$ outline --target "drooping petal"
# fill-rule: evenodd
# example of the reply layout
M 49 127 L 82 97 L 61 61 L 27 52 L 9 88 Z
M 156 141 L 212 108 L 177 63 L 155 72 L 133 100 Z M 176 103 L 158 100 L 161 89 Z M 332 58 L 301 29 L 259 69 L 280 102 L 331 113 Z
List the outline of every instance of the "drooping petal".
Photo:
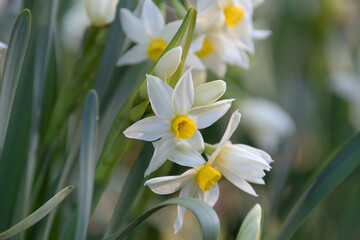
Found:
M 158 38 L 162 32 L 164 28 L 165 24 L 165 21 L 163 16 L 161 13 L 160 9 L 150 0 L 145 0 L 143 6 L 141 15 L 141 19 L 145 27 L 148 34 L 153 38 Z
M 182 143 L 178 142 L 173 152 L 170 156 L 169 159 L 174 162 L 180 165 L 184 166 L 193 167 L 197 167 L 202 165 L 205 164 L 205 161 L 199 152 L 195 150 L 192 146 L 185 143 Z
M 237 109 L 232 115 L 227 127 L 227 128 L 220 142 L 217 146 L 216 149 L 209 159 L 208 161 L 211 165 L 214 161 L 219 152 L 224 145 L 225 144 L 228 142 L 234 131 L 235 131 L 239 124 L 240 123 L 241 115 L 238 111 Z
M 191 169 L 181 174 L 183 175 L 173 176 L 169 176 L 153 178 L 147 181 L 146 181 L 144 185 L 149 187 L 154 193 L 162 195 L 165 194 L 169 194 L 173 193 L 177 191 L 189 182 L 187 181 L 192 178 L 191 177 L 194 171 L 195 170 Z
M 226 84 L 224 81 L 220 80 L 215 80 L 217 81 L 213 81 L 202 84 L 194 88 L 194 102 L 193 107 L 208 105 L 213 103 L 216 101 L 225 93 L 226 89 Z
M 213 207 L 216 203 L 219 197 L 220 192 L 218 183 L 215 184 L 215 185 L 210 188 L 210 190 L 205 192 L 200 189 L 199 190 L 201 191 L 198 191 L 198 198 L 206 203 L 210 206 Z
M 139 45 L 136 45 L 127 51 L 119 58 L 117 62 L 117 66 L 120 66 L 134 64 L 139 63 L 147 59 L 148 58 L 146 52 L 146 46 L 138 44 Z
M 169 134 L 161 138 L 155 150 L 149 165 L 146 171 L 145 172 L 145 177 L 147 176 L 156 170 L 161 166 L 162 166 L 171 154 L 174 148 L 176 143 L 176 139 L 172 132 Z
M 236 144 L 233 146 L 237 146 L 247 150 L 255 154 L 266 161 L 269 164 L 273 162 L 274 162 L 270 155 L 266 152 L 260 149 L 255 148 L 244 144 Z
M 231 102 L 235 100 L 233 99 L 230 99 L 226 100 L 222 100 L 209 105 L 204 106 L 196 107 L 190 110 L 188 115 L 195 123 L 198 128 L 198 129 L 202 129 L 208 127 L 218 120 L 220 118 L 227 112 L 231 105 Z
M 185 117 L 193 105 L 194 99 L 194 89 L 193 82 L 191 74 L 191 69 L 188 69 L 179 80 L 174 89 L 174 91 L 172 97 L 172 103 L 175 114 L 180 115 L 184 115 Z
M 148 75 L 147 76 L 147 83 L 149 99 L 153 110 L 156 115 L 159 116 L 170 119 L 174 117 L 174 112 L 172 106 L 171 101 L 173 93 L 173 89 L 167 84 L 156 76 Z
M 166 135 L 170 132 L 170 122 L 166 119 L 160 117 L 154 116 L 140 120 L 129 127 L 124 131 L 124 135 L 129 138 L 131 138 L 148 141 L 153 141 L 158 139 Z
M 189 146 L 190 146 L 200 153 L 202 153 L 204 150 L 204 141 L 202 136 L 199 130 L 196 130 L 193 135 L 193 136 L 185 140 Z
M 120 10 L 120 20 L 122 28 L 128 37 L 133 41 L 140 44 L 146 45 L 150 40 L 146 33 L 145 26 L 144 28 L 143 24 L 140 19 L 135 16 L 127 9 L 124 8 Z

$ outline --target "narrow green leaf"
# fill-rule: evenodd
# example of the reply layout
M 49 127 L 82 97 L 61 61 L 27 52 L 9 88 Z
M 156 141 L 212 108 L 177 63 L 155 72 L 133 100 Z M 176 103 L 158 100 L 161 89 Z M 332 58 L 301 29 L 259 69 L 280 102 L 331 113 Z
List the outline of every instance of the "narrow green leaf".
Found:
M 124 239 L 141 224 L 145 220 L 154 213 L 163 208 L 170 205 L 179 205 L 184 207 L 192 211 L 197 218 L 202 228 L 203 236 L 203 240 L 217 240 L 219 236 L 220 228 L 220 224 L 219 219 L 215 211 L 208 205 L 200 200 L 192 198 L 175 198 L 163 202 L 151 209 L 135 220 L 129 225 L 124 229 L 118 231 L 110 236 L 103 239 L 103 240 L 107 240 Z
M 290 239 L 292 236 L 305 220 L 319 203 L 327 196 L 355 169 L 360 165 L 360 134 L 359 134 L 342 148 L 320 172 L 315 178 L 307 189 L 295 205 L 288 216 L 277 238 L 278 239 L 283 240 Z
M 4 232 L 0 233 L 0 240 L 8 239 L 9 238 L 25 230 L 35 224 L 43 218 L 52 210 L 60 204 L 72 191 L 74 187 L 73 186 L 69 186 L 64 189 L 58 193 L 41 207 L 17 224 Z
M 23 10 L 23 11 L 16 20 L 11 36 L 8 48 L 7 55 L 4 67 L 0 97 L 0 153 L 2 152 L 9 121 L 15 95 L 21 72 L 22 67 L 24 60 L 29 38 L 31 25 L 31 15 L 29 10 Z
M 82 132 L 80 148 L 80 161 L 79 188 L 78 208 L 79 210 L 77 217 L 77 228 L 75 236 L 75 239 L 80 240 L 85 239 L 88 226 L 90 218 L 92 195 L 93 191 L 93 187 L 95 164 L 96 149 L 98 120 L 98 98 L 96 92 L 93 90 L 88 93 L 85 103 L 84 111 L 82 121 Z
M 257 203 L 249 212 L 245 218 L 242 224 L 238 234 L 236 238 L 236 240 L 261 240 L 262 224 L 263 212 L 261 206 Z

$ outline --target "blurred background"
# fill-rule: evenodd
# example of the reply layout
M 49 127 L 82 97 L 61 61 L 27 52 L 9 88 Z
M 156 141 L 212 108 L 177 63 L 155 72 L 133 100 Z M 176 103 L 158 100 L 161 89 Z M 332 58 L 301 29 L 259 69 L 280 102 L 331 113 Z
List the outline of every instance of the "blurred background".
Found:
M 223 178 L 220 182 L 221 195 L 215 207 L 222 223 L 222 239 L 234 239 L 245 216 L 255 203 L 260 203 L 264 211 L 264 224 L 263 239 L 274 239 L 290 210 L 309 184 L 315 174 L 329 159 L 335 151 L 360 129 L 360 0 L 267 0 L 255 11 L 254 22 L 258 29 L 270 29 L 273 33 L 267 40 L 256 41 L 256 54 L 251 57 L 250 70 L 245 70 L 230 66 L 225 79 L 228 84 L 227 95 L 238 99 L 232 110 L 239 108 L 242 115 L 241 125 L 232 138 L 232 142 L 246 144 L 268 151 L 275 161 L 272 165 L 272 171 L 265 176 L 266 186 L 253 185 L 260 197 L 255 198 L 239 190 Z M 294 235 L 293 239 L 360 239 L 360 193 L 359 189 L 360 177 L 359 168 L 355 170 L 322 202 Z M 84 33 L 89 23 L 84 8 L 84 1 L 61 0 L 59 5 L 58 34 L 61 44 L 63 71 L 63 79 L 68 78 Z M 168 207 L 151 217 L 131 238 L 136 239 L 199 239 L 202 234 L 196 219 L 191 212 L 187 211 L 184 227 L 177 235 L 173 235 L 173 220 L 176 214 L 176 207 Z M 137 151 L 136 144 L 126 159 L 119 168 L 100 204 L 90 227 L 91 239 L 98 239 L 99 234 L 105 229 L 117 200 L 118 195 Z M 19 0 L 0 0 L 0 41 L 7 43 L 16 17 L 22 9 L 23 2 Z M 220 121 L 204 132 L 204 136 L 211 144 L 219 142 L 229 119 L 229 113 Z M 138 198 L 147 198 L 148 205 L 134 209 L 133 214 L 136 216 L 146 209 L 170 196 L 157 196 L 145 187 Z M 109 100 L 117 96 L 112 91 L 103 93 L 100 112 L 107 112 Z M 183 173 L 183 169 L 168 163 L 158 171 L 170 171 L 171 175 Z M 114 75 L 122 73 L 123 69 L 117 69 Z M 150 65 L 145 63 L 143 75 Z M 208 80 L 217 79 L 209 73 Z M 108 126 L 105 121 L 102 126 L 105 130 Z

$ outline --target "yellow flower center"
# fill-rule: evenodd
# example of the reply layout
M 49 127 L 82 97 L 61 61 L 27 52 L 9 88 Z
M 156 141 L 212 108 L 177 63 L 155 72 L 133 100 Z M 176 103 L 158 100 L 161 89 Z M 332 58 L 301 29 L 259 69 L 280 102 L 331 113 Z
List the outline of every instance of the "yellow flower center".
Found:
M 204 165 L 199 171 L 196 177 L 200 188 L 205 192 L 209 190 L 213 186 L 220 180 L 222 176 L 220 172 L 214 168 L 208 165 Z
M 149 44 L 147 50 L 147 54 L 149 57 L 151 59 L 155 61 L 159 58 L 162 53 L 166 48 L 167 47 L 167 43 L 162 39 L 158 38 L 160 39 L 153 39 Z
M 214 49 L 212 44 L 205 38 L 203 42 L 202 48 L 198 51 L 197 50 L 196 55 L 200 58 L 202 58 L 208 56 L 213 50 Z
M 192 119 L 183 116 L 179 116 L 175 118 L 172 123 L 172 129 L 174 133 L 177 138 L 186 139 L 191 137 L 194 133 L 197 128 L 197 127 Z
M 245 12 L 243 8 L 239 6 L 232 5 L 227 7 L 224 10 L 225 18 L 225 22 L 232 27 L 233 27 L 241 20 L 242 20 L 245 14 Z

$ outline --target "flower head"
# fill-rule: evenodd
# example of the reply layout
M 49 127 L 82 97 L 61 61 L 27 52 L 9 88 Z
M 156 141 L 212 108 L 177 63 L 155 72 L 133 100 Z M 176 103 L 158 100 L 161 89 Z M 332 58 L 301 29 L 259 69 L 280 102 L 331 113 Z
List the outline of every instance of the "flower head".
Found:
M 144 174 L 147 175 L 159 168 L 175 151 L 175 145 L 179 142 L 185 143 L 192 147 L 197 151 L 202 152 L 204 148 L 204 144 L 203 139 L 199 130 L 207 127 L 211 125 L 227 112 L 231 105 L 232 99 L 218 101 L 204 106 L 193 107 L 194 101 L 194 88 L 191 73 L 191 68 L 183 74 L 174 89 L 156 76 L 147 75 L 147 82 L 149 99 L 155 116 L 149 117 L 141 120 L 135 123 L 123 132 L 127 137 L 139 139 L 147 141 L 154 141 L 160 138 L 156 145 L 155 151 L 148 168 Z M 194 166 L 198 165 L 198 161 L 186 162 L 186 166 Z M 176 161 L 178 164 L 185 165 L 182 161 Z

